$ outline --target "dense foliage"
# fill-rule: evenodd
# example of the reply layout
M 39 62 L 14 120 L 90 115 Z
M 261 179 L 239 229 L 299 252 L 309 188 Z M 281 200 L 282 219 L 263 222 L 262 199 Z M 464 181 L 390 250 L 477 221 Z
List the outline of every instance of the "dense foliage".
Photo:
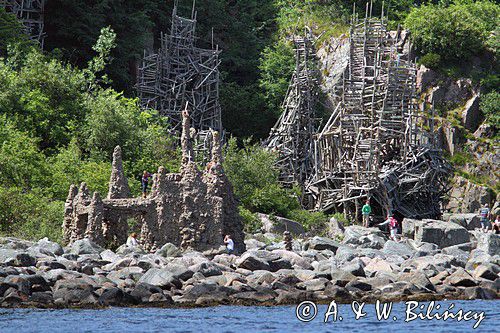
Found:
M 126 169 L 133 192 L 138 195 L 141 170 L 153 172 L 162 164 L 171 172 L 179 168 L 179 152 L 168 132 L 168 123 L 154 111 L 141 111 L 134 93 L 136 69 L 144 50 L 157 50 L 160 33 L 168 30 L 173 1 L 147 0 L 95 0 L 89 1 L 51 0 L 46 4 L 46 52 L 42 52 L 24 35 L 22 26 L 13 15 L 0 9 L 0 142 L 0 232 L 28 238 L 48 237 L 59 240 L 63 204 L 70 184 L 85 181 L 92 190 L 106 194 L 112 150 L 118 143 L 123 149 Z M 318 233 L 327 220 L 325 214 L 304 212 L 299 206 L 300 190 L 280 188 L 277 180 L 278 172 L 273 166 L 276 157 L 254 143 L 266 136 L 282 110 L 280 109 L 295 63 L 291 36 L 302 32 L 307 24 L 319 38 L 317 46 L 332 37 L 348 32 L 348 26 L 355 2 L 358 15 L 364 15 L 366 0 L 204 0 L 196 2 L 198 46 L 209 48 L 212 40 L 222 49 L 220 69 L 222 80 L 220 95 L 224 126 L 236 139 L 231 140 L 227 148 L 225 166 L 241 204 L 239 209 L 247 224 L 247 231 L 257 231 L 260 227 L 256 212 L 278 215 L 298 220 L 309 230 Z M 487 120 L 498 128 L 499 110 L 497 61 L 499 4 L 486 0 L 427 1 L 411 0 L 393 1 L 373 0 L 373 15 L 380 15 L 383 1 L 385 14 L 389 9 L 389 26 L 394 30 L 399 23 L 410 29 L 422 64 L 446 72 L 472 68 L 476 73 L 469 73 L 481 86 L 481 109 Z M 191 16 L 192 0 L 179 0 L 179 16 Z M 469 64 L 478 56 L 486 66 L 479 69 Z

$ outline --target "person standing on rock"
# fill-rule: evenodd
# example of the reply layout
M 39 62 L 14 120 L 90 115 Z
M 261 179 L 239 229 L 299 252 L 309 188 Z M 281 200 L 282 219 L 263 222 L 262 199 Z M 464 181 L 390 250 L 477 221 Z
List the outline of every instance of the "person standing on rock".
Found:
M 147 191 L 149 180 L 149 179 L 153 176 L 145 170 L 144 169 L 141 179 L 142 197 L 145 198 L 147 197 Z
M 126 242 L 126 245 L 129 247 L 137 247 L 139 245 L 137 239 L 136 240 L 137 234 L 134 232 L 130 234 Z
M 365 204 L 362 208 L 363 226 L 368 228 L 369 226 L 369 217 L 371 213 L 371 209 L 370 202 L 369 200 L 366 200 Z
M 489 222 L 490 214 L 489 205 L 486 203 L 483 208 L 480 209 L 479 212 L 481 226 L 481 230 L 484 232 L 488 232 L 489 228 Z
M 234 241 L 232 240 L 230 235 L 226 235 L 224 239 L 224 243 L 226 244 L 226 249 L 228 254 L 233 254 L 234 250 Z
M 398 226 L 398 222 L 394 217 L 394 215 L 390 215 L 386 221 L 387 222 L 388 222 L 390 233 L 390 239 L 391 239 L 396 242 L 398 242 L 397 238 Z

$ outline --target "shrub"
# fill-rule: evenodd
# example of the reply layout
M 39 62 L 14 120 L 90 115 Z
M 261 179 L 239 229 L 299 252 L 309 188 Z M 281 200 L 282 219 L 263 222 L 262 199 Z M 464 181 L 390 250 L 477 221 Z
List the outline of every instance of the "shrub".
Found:
M 312 212 L 305 210 L 300 209 L 296 209 L 291 211 L 287 214 L 287 218 L 291 219 L 298 222 L 302 224 L 306 232 L 311 232 L 317 234 L 324 234 L 326 230 L 326 226 L 329 218 L 325 213 L 321 212 Z
M 256 214 L 243 207 L 239 207 L 239 213 L 243 220 L 244 224 L 244 231 L 248 233 L 254 234 L 262 231 L 262 221 L 258 218 Z
M 419 63 L 423 65 L 428 68 L 437 68 L 439 65 L 441 60 L 441 56 L 439 54 L 433 53 L 428 53 L 426 54 L 420 58 Z
M 480 107 L 488 122 L 497 128 L 500 128 L 500 93 L 494 91 L 487 94 L 482 97 L 480 103 Z
M 62 238 L 62 225 L 64 210 L 64 201 L 51 201 L 45 198 L 40 191 L 35 191 L 25 192 L 19 188 L 13 187 L 8 188 L 0 187 L 0 229 L 3 234 L 30 240 L 37 240 L 46 237 L 54 241 L 60 242 Z
M 297 198 L 299 194 L 297 189 L 286 189 L 281 187 L 278 181 L 279 171 L 275 168 L 276 155 L 258 145 L 251 145 L 247 139 L 244 148 L 238 148 L 235 139 L 231 139 L 228 144 L 225 155 L 224 166 L 225 171 L 234 188 L 235 193 L 241 202 L 243 207 L 252 212 L 259 212 L 284 216 L 291 210 L 299 208 L 300 206 Z
M 485 49 L 485 44 L 493 25 L 492 20 L 496 20 L 498 13 L 498 6 L 488 1 L 480 1 L 472 3 L 464 3 L 456 2 L 446 8 L 443 4 L 437 5 L 428 4 L 413 9 L 407 17 L 405 21 L 405 26 L 411 31 L 414 43 L 420 53 L 434 53 L 438 54 L 443 58 L 457 60 L 469 57 L 479 53 Z

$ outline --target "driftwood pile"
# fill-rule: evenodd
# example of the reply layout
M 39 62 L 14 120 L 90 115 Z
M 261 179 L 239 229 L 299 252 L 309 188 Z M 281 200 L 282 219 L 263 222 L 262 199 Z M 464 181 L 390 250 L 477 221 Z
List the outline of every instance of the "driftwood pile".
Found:
M 16 16 L 24 26 L 25 32 L 31 40 L 36 41 L 41 47 L 43 49 L 45 35 L 43 31 L 44 29 L 44 7 L 47 0 L 0 0 L 0 7 L 2 7 L 8 12 L 15 14 Z
M 309 209 L 342 212 L 356 220 L 360 220 L 361 207 L 366 199 L 370 198 L 375 220 L 381 220 L 391 213 L 407 217 L 420 218 L 435 218 L 439 216 L 441 198 L 448 189 L 446 184 L 451 168 L 434 146 L 432 110 L 430 114 L 424 106 L 419 111 L 416 90 L 416 67 L 408 52 L 401 52 L 401 32 L 392 33 L 387 30 L 387 18 L 382 14 L 380 18 L 371 16 L 371 8 L 367 6 L 365 17 L 361 20 L 353 15 L 349 40 L 350 48 L 348 63 L 343 76 L 339 103 L 320 132 L 303 124 L 314 124 L 314 112 L 307 103 L 288 104 L 289 94 L 284 105 L 284 112 L 277 125 L 271 132 L 268 147 L 278 150 L 280 158 L 278 165 L 284 175 L 284 185 L 294 181 L 303 187 L 306 194 L 304 203 Z M 297 84 L 294 74 L 290 90 L 293 92 Z M 313 91 L 315 82 L 311 80 L 307 91 Z

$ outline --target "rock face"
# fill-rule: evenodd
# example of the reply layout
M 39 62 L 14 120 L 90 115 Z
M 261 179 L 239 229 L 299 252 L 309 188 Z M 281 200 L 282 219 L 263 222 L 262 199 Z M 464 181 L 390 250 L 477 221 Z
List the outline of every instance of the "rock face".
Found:
M 270 218 L 270 216 L 262 213 L 258 213 L 258 216 L 262 222 L 263 226 L 262 228 L 264 232 L 270 233 L 281 234 L 286 231 L 288 231 L 294 235 L 298 236 L 303 235 L 305 231 L 302 225 L 298 222 L 281 217 L 276 217 Z
M 451 214 L 448 219 L 449 222 L 455 223 L 467 229 L 468 230 L 474 230 L 481 227 L 480 220 L 479 216 L 477 214 L 473 213 L 469 213 L 467 214 Z
M 475 184 L 462 177 L 458 176 L 453 179 L 454 186 L 449 194 L 449 201 L 446 208 L 452 212 L 463 213 L 475 213 L 486 203 L 491 203 L 492 199 L 493 199 L 488 187 Z
M 480 234 L 480 235 L 478 239 L 477 249 L 483 251 L 488 254 L 491 255 L 500 255 L 500 235 L 496 234 L 486 233 L 488 234 Z
M 65 206 L 65 214 L 63 226 L 64 240 L 70 244 L 85 237 L 101 246 L 117 246 L 124 243 L 129 233 L 127 219 L 134 218 L 138 223 L 140 245 L 147 250 L 160 249 L 166 242 L 185 249 L 207 250 L 219 248 L 223 243 L 224 235 L 230 234 L 235 244 L 235 251 L 241 252 L 245 250 L 243 223 L 239 215 L 232 187 L 222 168 L 222 154 L 218 132 L 212 132 L 213 144 L 212 159 L 205 170 L 201 171 L 196 167 L 188 115 L 186 111 L 183 115 L 183 132 L 181 140 L 182 154 L 181 174 L 167 174 L 162 166 L 154 176 L 150 196 L 146 198 L 131 198 L 127 180 L 124 174 L 120 147 L 115 147 L 108 197 L 103 200 L 97 192 L 91 197 L 86 184 L 82 182 L 79 191 L 75 186 L 71 186 Z
M 110 199 L 115 199 L 130 198 L 131 196 L 130 190 L 128 185 L 128 181 L 124 173 L 122 159 L 122 152 L 120 146 L 116 146 L 114 150 L 113 155 L 112 170 L 109 185 L 108 195 L 107 198 Z
M 479 126 L 484 119 L 484 117 L 481 112 L 479 106 L 479 96 L 475 95 L 467 102 L 462 113 L 462 120 L 464 127 L 473 132 L 476 131 Z
M 420 222 L 415 223 L 415 240 L 422 242 L 432 243 L 436 244 L 441 248 L 443 248 L 459 244 L 468 243 L 470 240 L 470 235 L 466 229 L 454 223 L 434 220 L 427 220 Z

